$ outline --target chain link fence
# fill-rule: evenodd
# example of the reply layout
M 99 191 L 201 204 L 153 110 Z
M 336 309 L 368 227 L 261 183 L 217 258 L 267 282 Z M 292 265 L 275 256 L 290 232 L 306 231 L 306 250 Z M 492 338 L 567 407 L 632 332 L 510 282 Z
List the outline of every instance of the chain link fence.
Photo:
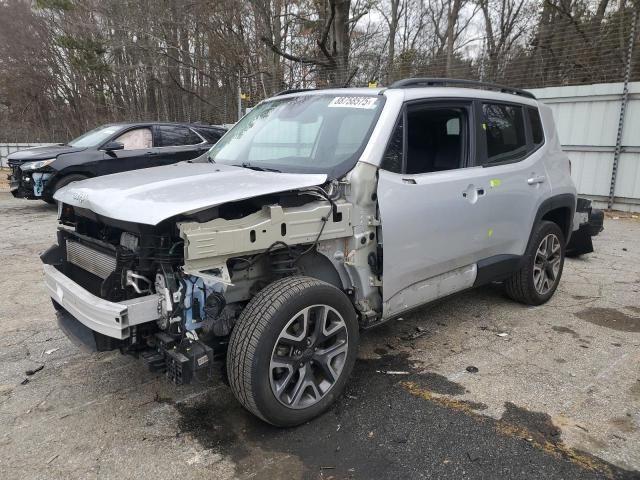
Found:
M 126 61 L 113 57 L 99 70 L 74 77 L 74 82 L 55 88 L 68 90 L 71 100 L 52 99 L 41 102 L 41 97 L 0 106 L 0 142 L 56 142 L 65 141 L 100 124 L 118 121 L 152 120 L 230 124 L 262 100 L 285 89 L 323 88 L 329 86 L 387 86 L 399 79 L 411 77 L 441 77 L 484 81 L 525 88 L 591 84 L 640 80 L 640 58 L 638 12 L 632 9 L 620 9 L 615 15 L 576 22 L 568 15 L 547 26 L 536 16 L 531 18 L 531 28 L 514 40 L 493 35 L 467 35 L 462 46 L 449 53 L 442 42 L 435 47 L 425 41 L 396 46 L 394 56 L 389 56 L 388 39 L 377 48 L 353 47 L 346 67 L 341 68 L 321 62 L 293 61 L 273 54 L 274 64 L 264 65 L 257 61 L 249 61 L 236 71 L 214 65 L 207 52 L 200 56 L 191 53 L 187 61 L 172 63 L 146 56 Z M 197 50 L 197 38 L 190 48 Z M 39 79 L 23 78 L 24 83 Z M 73 90 L 81 87 L 82 91 L 76 95 Z M 296 45 L 295 37 L 289 44 Z

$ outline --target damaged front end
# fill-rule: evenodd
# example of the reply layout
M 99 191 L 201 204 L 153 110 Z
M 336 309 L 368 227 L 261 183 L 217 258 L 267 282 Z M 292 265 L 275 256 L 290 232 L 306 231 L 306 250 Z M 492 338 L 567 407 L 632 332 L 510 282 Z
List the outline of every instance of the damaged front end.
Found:
M 180 384 L 207 378 L 211 374 L 214 359 L 225 354 L 229 336 L 242 309 L 257 292 L 275 280 L 290 275 L 309 275 L 332 284 L 349 294 L 364 320 L 373 321 L 376 315 L 373 307 L 379 304 L 379 293 L 375 280 L 360 281 L 363 272 L 370 274 L 375 270 L 376 224 L 360 226 L 362 216 L 354 219 L 354 207 L 347 199 L 343 188 L 336 183 L 327 191 L 318 187 L 267 195 L 228 203 L 167 219 L 154 226 L 107 218 L 81 207 L 60 203 L 58 243 L 42 255 L 47 288 L 55 306 L 63 309 L 89 331 L 92 342 L 97 350 L 119 349 L 124 353 L 140 354 L 153 370 L 164 370 L 171 381 Z
M 9 162 L 9 167 L 11 168 L 11 172 L 8 176 L 12 195 L 17 198 L 36 199 L 40 199 L 47 196 L 47 186 L 54 173 L 49 166 L 55 159 L 22 163 L 20 162 Z

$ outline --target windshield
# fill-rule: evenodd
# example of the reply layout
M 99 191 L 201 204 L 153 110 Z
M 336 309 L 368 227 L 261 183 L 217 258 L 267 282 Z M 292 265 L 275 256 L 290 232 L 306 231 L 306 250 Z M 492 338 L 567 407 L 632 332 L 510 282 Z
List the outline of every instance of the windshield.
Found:
M 384 100 L 381 96 L 328 95 L 305 95 L 262 102 L 249 113 L 210 150 L 209 159 L 214 162 L 260 169 L 297 173 L 325 173 L 331 178 L 342 176 L 352 168 L 365 145 L 378 117 Z
M 123 127 L 116 126 L 102 126 L 88 132 L 70 141 L 67 145 L 74 147 L 94 147 L 100 145 Z

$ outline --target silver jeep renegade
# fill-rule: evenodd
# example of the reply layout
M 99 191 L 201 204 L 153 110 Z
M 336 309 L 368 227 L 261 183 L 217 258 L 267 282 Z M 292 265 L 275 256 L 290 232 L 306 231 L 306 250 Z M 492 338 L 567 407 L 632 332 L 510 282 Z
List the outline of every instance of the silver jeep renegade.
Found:
M 162 371 L 177 384 L 210 379 L 215 361 L 226 357 L 227 376 L 233 393 L 246 409 L 271 424 L 292 427 L 322 413 L 342 391 L 356 360 L 360 330 L 385 322 L 431 301 L 490 282 L 502 282 L 509 297 L 528 305 L 541 305 L 553 295 L 561 278 L 568 238 L 588 220 L 587 206 L 576 216 L 577 197 L 567 156 L 561 151 L 551 112 L 528 92 L 500 86 L 452 80 L 407 79 L 382 89 L 334 89 L 284 92 L 257 105 L 203 157 L 195 161 L 96 178 L 68 185 L 54 196 L 59 203 L 58 243 L 42 255 L 46 284 L 64 330 L 78 338 L 88 333 L 94 348 L 141 354 L 151 368 Z

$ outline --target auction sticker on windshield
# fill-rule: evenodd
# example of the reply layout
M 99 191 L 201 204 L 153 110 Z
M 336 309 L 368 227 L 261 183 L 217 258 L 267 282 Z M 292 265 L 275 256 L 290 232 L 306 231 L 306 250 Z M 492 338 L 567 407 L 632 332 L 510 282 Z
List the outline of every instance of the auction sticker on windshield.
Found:
M 328 107 L 343 107 L 352 108 L 371 109 L 375 108 L 378 99 L 376 97 L 366 96 L 343 96 L 334 98 L 328 105 Z

